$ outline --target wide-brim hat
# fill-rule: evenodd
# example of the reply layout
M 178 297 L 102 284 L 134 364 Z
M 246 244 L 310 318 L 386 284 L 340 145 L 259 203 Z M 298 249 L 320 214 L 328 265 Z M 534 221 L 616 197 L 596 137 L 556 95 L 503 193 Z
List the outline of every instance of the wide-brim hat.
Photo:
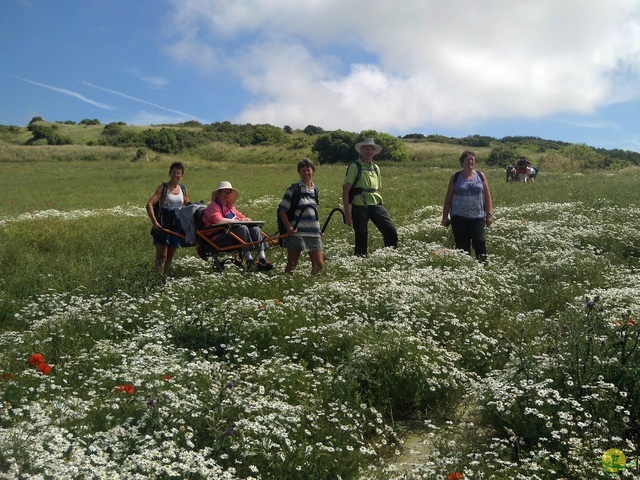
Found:
M 362 146 L 373 146 L 375 150 L 374 149 L 374 154 L 378 154 L 382 151 L 382 147 L 380 145 L 376 144 L 373 138 L 368 138 L 363 141 L 355 144 L 355 149 L 359 154 Z
M 216 189 L 212 193 L 212 198 L 216 198 L 220 190 L 230 189 L 232 190 L 232 194 L 229 201 L 230 204 L 234 204 L 239 194 L 239 191 L 233 187 L 231 183 L 227 181 L 223 181 L 218 184 Z

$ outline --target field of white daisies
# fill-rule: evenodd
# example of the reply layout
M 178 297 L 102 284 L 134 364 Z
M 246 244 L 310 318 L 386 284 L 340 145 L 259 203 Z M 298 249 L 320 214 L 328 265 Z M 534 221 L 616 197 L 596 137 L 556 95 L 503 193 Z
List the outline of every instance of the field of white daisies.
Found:
M 325 235 L 326 269 L 313 278 L 303 258 L 294 277 L 283 275 L 284 253 L 275 249 L 269 252 L 275 271 L 250 275 L 231 267 L 217 274 L 190 249 L 181 249 L 173 277 L 163 280 L 150 273 L 153 260 L 148 221 L 140 204 L 82 210 L 43 209 L 0 218 L 0 301 L 4 312 L 0 318 L 0 479 L 277 479 L 281 480 L 558 479 L 640 478 L 637 460 L 640 443 L 640 205 L 630 191 L 628 204 L 604 198 L 556 202 L 543 193 L 554 177 L 542 178 L 535 186 L 501 185 L 496 173 L 494 224 L 488 231 L 489 264 L 483 265 L 452 248 L 451 232 L 440 226 L 441 204 L 412 199 L 402 211 L 397 196 L 389 207 L 399 226 L 400 248 L 383 249 L 373 226 L 369 258 L 352 257 L 352 234 L 336 220 Z M 541 199 L 524 205 L 511 205 L 499 196 L 504 189 L 536 188 Z M 241 209 L 273 216 L 277 195 L 248 199 Z M 603 466 L 603 453 L 615 447 L 627 460 Z M 602 177 L 612 191 L 620 188 L 616 181 Z

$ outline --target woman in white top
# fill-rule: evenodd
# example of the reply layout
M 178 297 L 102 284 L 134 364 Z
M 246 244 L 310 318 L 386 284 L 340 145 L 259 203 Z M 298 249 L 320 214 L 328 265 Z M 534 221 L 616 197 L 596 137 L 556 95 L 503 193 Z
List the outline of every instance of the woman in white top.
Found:
M 147 203 L 146 209 L 153 226 L 151 232 L 156 250 L 156 257 L 154 270 L 161 275 L 171 273 L 172 261 L 176 250 L 181 244 L 182 237 L 164 232 L 162 229 L 183 233 L 177 217 L 177 211 L 189 203 L 188 195 L 184 186 L 179 183 L 184 173 L 184 165 L 180 162 L 175 162 L 171 164 L 169 172 L 170 180 L 159 185 Z

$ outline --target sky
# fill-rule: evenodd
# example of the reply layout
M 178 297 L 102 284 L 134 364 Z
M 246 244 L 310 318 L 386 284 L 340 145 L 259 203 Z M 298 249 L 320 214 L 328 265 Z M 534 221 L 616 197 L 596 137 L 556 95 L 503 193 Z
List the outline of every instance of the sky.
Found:
M 613 149 L 640 151 L 640 0 L 55 0 L 1 0 L 0 5 L 0 124 L 25 126 L 35 115 L 49 121 L 96 119 L 105 124 L 119 120 L 134 126 L 191 121 L 265 124 L 302 129 L 308 125 L 357 132 L 375 130 L 397 136 L 415 133 L 462 137 L 475 134 L 493 137 L 530 136 Z

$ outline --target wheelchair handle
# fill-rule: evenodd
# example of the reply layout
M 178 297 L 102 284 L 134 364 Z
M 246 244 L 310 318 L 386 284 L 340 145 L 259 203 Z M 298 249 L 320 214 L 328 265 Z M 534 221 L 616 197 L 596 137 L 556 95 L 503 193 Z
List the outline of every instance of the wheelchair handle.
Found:
M 334 213 L 338 211 L 342 214 L 343 223 L 346 223 L 346 218 L 345 213 L 341 208 L 337 207 L 330 212 L 321 230 L 322 235 L 323 234 L 327 227 L 329 222 L 331 219 Z

